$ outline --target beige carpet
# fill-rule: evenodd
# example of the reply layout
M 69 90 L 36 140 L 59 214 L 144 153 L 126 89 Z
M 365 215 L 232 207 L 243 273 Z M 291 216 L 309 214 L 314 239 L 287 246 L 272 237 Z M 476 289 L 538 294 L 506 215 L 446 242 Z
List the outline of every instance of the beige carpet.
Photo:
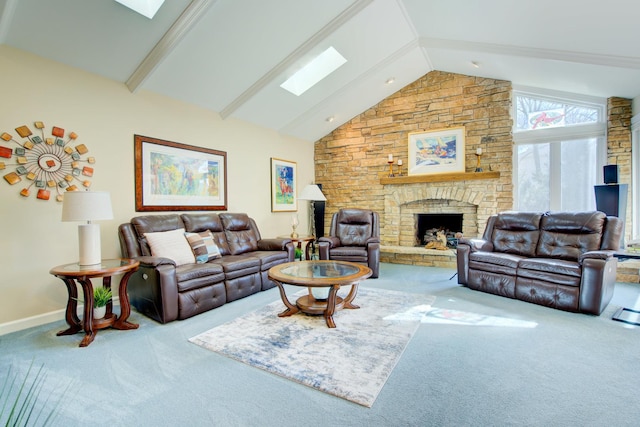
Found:
M 404 319 L 399 315 L 417 306 L 431 305 L 436 298 L 432 296 L 373 289 L 367 289 L 363 282 L 354 303 L 360 305 L 360 309 L 339 311 L 334 316 L 336 329 L 327 328 L 323 316 L 309 316 L 299 313 L 290 317 L 280 318 L 276 315 L 286 308 L 281 301 L 273 302 L 265 307 L 193 337 L 190 341 L 212 351 L 333 395 L 346 399 L 367 407 L 371 407 L 420 323 L 420 318 Z M 349 288 L 340 291 L 339 295 L 344 296 Z

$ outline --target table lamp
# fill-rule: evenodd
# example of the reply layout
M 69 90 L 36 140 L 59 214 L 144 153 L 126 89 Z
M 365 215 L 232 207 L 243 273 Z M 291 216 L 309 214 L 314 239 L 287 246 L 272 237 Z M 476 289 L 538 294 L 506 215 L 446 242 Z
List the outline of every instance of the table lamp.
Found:
M 64 194 L 62 214 L 62 222 L 79 221 L 87 221 L 87 223 L 78 225 L 79 249 L 79 265 L 84 266 L 101 264 L 100 226 L 91 221 L 113 219 L 113 214 L 109 192 L 70 191 Z
M 306 186 L 298 197 L 299 200 L 307 200 L 311 201 L 311 221 L 312 235 L 316 238 L 315 209 L 314 201 L 326 201 L 326 198 L 320 189 L 318 185 L 314 184 L 310 184 Z

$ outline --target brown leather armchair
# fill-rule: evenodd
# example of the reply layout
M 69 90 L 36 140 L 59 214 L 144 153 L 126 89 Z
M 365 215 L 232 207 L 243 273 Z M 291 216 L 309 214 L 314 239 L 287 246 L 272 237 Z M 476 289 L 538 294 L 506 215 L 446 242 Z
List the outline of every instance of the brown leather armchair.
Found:
M 379 274 L 380 244 L 380 226 L 378 213 L 370 210 L 350 208 L 351 209 L 342 209 L 333 214 L 330 227 L 329 236 L 325 236 L 318 239 L 319 255 L 321 260 L 336 260 L 347 261 L 365 264 L 373 271 L 371 278 L 377 278 Z

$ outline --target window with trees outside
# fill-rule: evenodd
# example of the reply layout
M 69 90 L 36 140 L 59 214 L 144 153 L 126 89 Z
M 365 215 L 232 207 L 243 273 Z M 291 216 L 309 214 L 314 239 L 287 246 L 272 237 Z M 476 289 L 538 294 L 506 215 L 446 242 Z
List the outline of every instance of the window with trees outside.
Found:
M 582 211 L 595 209 L 594 187 L 602 178 L 602 167 L 606 162 L 606 125 L 605 120 L 606 100 L 578 95 L 554 94 L 522 90 L 514 90 L 514 97 L 514 178 L 514 205 L 517 210 L 526 211 Z

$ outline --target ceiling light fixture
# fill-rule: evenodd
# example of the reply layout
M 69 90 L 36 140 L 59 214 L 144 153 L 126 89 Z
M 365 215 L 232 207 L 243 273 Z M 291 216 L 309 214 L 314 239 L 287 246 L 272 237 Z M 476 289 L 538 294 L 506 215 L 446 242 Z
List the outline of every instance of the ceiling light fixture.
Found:
M 480 68 L 480 64 L 476 61 L 471 61 L 471 65 L 475 68 Z
M 329 47 L 280 85 L 284 89 L 298 96 L 305 92 L 345 63 L 348 61 L 333 47 Z
M 335 117 L 334 116 L 330 116 L 325 119 L 325 120 L 330 123 L 334 121 L 335 119 Z
M 164 0 L 114 0 L 117 2 L 146 17 L 152 19 L 164 2 Z
M 385 83 L 387 84 L 391 84 L 395 82 L 395 78 L 393 77 L 391 77 L 387 79 Z

